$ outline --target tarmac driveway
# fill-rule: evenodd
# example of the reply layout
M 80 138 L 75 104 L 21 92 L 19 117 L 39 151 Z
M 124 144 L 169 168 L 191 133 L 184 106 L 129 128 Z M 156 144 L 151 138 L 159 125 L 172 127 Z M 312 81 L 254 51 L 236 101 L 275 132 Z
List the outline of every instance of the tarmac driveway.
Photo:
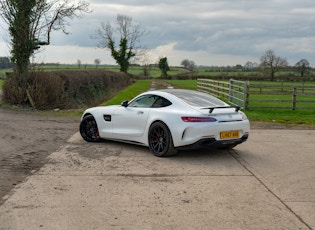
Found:
M 84 142 L 77 132 L 59 151 L 51 154 L 47 163 L 25 181 L 17 186 L 11 194 L 5 197 L 6 201 L 0 208 L 0 229 L 148 229 L 315 229 L 315 130 L 279 130 L 253 129 L 248 141 L 232 150 L 194 151 L 180 152 L 177 157 L 163 158 L 154 157 L 147 148 L 112 142 L 93 144 Z

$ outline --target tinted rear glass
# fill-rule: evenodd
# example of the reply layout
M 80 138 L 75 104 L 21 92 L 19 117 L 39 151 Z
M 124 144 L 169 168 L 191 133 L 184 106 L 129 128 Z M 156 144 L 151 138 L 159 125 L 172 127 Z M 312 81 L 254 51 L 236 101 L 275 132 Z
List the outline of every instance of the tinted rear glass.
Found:
M 192 106 L 203 107 L 222 106 L 226 105 L 225 104 L 224 102 L 220 100 L 213 96 L 206 93 L 196 91 L 188 90 L 169 89 L 164 91 L 174 95 Z

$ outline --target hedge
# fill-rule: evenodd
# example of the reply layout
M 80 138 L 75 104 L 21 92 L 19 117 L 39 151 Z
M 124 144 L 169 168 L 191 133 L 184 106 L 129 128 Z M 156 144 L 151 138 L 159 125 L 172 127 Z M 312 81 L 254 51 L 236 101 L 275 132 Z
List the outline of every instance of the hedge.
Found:
M 46 110 L 58 108 L 61 109 L 71 109 L 97 105 L 109 98 L 113 96 L 114 93 L 126 87 L 130 84 L 130 76 L 124 73 L 113 72 L 99 69 L 100 70 L 66 70 L 49 72 L 37 71 L 31 72 L 26 89 L 21 86 L 19 79 L 13 74 L 6 80 L 3 86 L 3 100 L 6 102 L 11 104 L 30 105 L 39 110 Z

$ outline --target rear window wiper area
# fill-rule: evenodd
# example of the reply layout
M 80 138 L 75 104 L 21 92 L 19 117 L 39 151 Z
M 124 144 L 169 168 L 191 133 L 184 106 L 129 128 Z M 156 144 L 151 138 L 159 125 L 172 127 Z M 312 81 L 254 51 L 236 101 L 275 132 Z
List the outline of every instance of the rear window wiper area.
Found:
M 214 111 L 212 110 L 219 109 L 225 109 L 234 108 L 236 113 L 237 112 L 241 109 L 240 108 L 239 106 L 221 106 L 219 107 L 212 107 L 200 108 L 203 109 L 209 109 L 209 113 L 211 113 Z

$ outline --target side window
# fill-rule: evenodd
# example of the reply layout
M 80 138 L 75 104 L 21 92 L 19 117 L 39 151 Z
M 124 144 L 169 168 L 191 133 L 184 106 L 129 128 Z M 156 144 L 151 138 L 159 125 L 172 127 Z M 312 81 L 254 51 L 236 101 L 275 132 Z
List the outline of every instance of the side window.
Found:
M 157 97 L 158 96 L 152 95 L 145 95 L 141 96 L 132 101 L 128 106 L 129 107 L 135 107 L 144 108 L 148 108 L 152 107 L 153 103 L 156 101 Z
M 152 106 L 154 108 L 159 108 L 168 106 L 172 104 L 171 102 L 166 99 L 162 97 L 158 97 L 155 101 Z

